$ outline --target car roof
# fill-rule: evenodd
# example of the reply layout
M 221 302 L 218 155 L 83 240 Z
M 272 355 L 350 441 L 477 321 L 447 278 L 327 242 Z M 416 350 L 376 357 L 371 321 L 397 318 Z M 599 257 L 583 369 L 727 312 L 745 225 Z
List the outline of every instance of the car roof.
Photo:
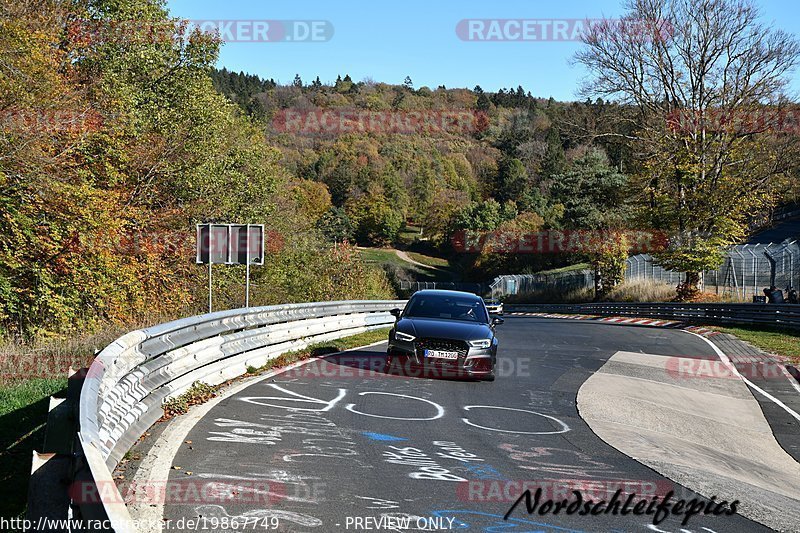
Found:
M 445 296 L 452 296 L 464 297 L 473 299 L 477 301 L 482 300 L 480 297 L 473 293 L 467 292 L 450 290 L 434 289 L 426 289 L 415 292 L 411 297 L 418 295 Z

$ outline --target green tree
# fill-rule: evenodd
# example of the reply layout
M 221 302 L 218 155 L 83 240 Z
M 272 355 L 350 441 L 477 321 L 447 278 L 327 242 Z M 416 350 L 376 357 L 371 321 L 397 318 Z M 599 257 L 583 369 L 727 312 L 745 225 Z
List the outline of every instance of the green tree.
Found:
M 482 90 L 478 95 L 478 99 L 475 104 L 475 109 L 479 111 L 488 112 L 492 106 L 492 102 L 486 94 Z
M 370 192 L 347 202 L 345 209 L 355 228 L 356 240 L 360 243 L 370 245 L 387 245 L 394 241 L 403 223 L 403 218 L 401 214 L 394 210 L 382 192 Z
M 609 166 L 605 154 L 597 149 L 590 149 L 583 157 L 576 161 L 572 169 L 566 173 L 556 176 L 551 189 L 553 200 L 564 206 L 563 220 L 567 227 L 577 229 L 605 229 L 618 226 L 624 219 L 626 215 L 625 209 L 627 177 Z
M 541 164 L 541 175 L 546 179 L 562 173 L 566 167 L 566 158 L 564 152 L 562 141 L 556 127 L 551 127 L 548 131 L 545 139 L 546 145 L 546 149 L 544 158 Z
M 515 201 L 519 200 L 527 191 L 530 185 L 526 169 L 522 162 L 516 158 L 505 158 L 499 163 L 497 188 L 495 196 L 500 202 Z
M 588 256 L 592 267 L 595 273 L 595 300 L 602 300 L 611 290 L 624 281 L 626 264 L 629 254 L 629 243 L 624 233 L 618 232 L 605 232 L 593 240 Z
M 328 241 L 338 243 L 351 240 L 354 235 L 354 228 L 344 208 L 337 207 L 333 207 L 328 211 L 317 221 L 316 226 Z
M 451 232 L 455 232 L 460 230 L 483 231 L 491 231 L 497 229 L 504 221 L 513 219 L 517 215 L 514 207 L 507 204 L 502 205 L 495 200 L 491 198 L 481 202 L 474 202 L 456 212 L 451 223 Z

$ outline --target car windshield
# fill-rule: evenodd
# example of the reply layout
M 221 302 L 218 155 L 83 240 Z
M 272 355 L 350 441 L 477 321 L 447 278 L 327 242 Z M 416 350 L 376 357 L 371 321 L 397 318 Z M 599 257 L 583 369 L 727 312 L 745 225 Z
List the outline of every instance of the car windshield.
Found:
M 488 318 L 481 302 L 472 298 L 453 296 L 426 295 L 424 296 L 414 296 L 410 302 L 403 316 L 411 318 L 426 318 L 449 319 L 483 323 L 488 323 Z

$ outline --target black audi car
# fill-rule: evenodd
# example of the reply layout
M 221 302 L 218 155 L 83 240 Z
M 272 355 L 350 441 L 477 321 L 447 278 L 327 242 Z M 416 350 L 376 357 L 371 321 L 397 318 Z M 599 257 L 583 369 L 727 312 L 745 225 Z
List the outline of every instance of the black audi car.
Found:
M 387 366 L 390 371 L 423 370 L 426 374 L 451 377 L 460 376 L 493 381 L 498 343 L 493 328 L 504 321 L 501 317 L 490 316 L 482 298 L 470 293 L 440 290 L 424 290 L 414 293 L 403 310 L 395 309 L 391 311 L 398 319 L 389 334 L 389 345 L 387 355 Z

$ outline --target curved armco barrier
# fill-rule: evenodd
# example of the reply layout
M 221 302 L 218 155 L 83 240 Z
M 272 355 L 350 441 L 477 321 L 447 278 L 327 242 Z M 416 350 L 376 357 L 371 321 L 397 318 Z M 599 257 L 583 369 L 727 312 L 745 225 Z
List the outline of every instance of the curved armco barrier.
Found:
M 81 391 L 79 415 L 80 428 L 78 436 L 85 464 L 79 466 L 76 481 L 95 485 L 103 502 L 95 505 L 80 504 L 80 513 L 85 520 L 109 520 L 111 528 L 118 532 L 134 531 L 134 523 L 113 482 L 111 472 L 123 456 L 150 426 L 163 415 L 162 405 L 165 400 L 178 396 L 198 381 L 211 385 L 218 384 L 246 373 L 248 367 L 260 367 L 273 357 L 317 343 L 391 325 L 395 320 L 388 310 L 405 305 L 405 301 L 348 301 L 286 305 L 225 311 L 179 320 L 126 334 L 104 349 L 90 367 Z

